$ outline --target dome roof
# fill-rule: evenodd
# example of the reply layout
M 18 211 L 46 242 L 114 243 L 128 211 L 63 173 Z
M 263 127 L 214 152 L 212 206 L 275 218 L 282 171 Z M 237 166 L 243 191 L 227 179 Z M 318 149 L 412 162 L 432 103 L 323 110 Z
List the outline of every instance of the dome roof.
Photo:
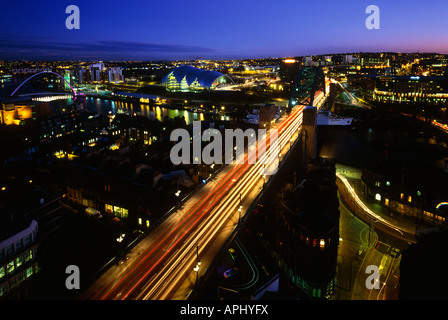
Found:
M 184 65 L 179 67 L 178 67 L 173 70 L 163 78 L 162 83 L 165 83 L 168 76 L 171 75 L 175 77 L 177 82 L 180 83 L 185 76 L 187 83 L 190 86 L 196 79 L 200 85 L 207 88 L 211 87 L 217 78 L 222 77 L 228 77 L 220 72 L 199 69 L 188 65 Z

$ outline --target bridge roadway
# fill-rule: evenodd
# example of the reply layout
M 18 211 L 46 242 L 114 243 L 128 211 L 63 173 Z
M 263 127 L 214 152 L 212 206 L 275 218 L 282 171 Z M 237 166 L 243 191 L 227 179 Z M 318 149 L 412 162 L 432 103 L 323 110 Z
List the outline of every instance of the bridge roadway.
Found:
M 114 265 L 101 276 L 81 295 L 80 299 L 107 300 L 141 299 L 146 300 L 186 300 L 194 288 L 196 280 L 206 272 L 214 257 L 237 226 L 240 215 L 244 215 L 247 209 L 263 187 L 264 182 L 263 171 L 263 163 L 271 163 L 276 156 L 282 158 L 288 151 L 293 140 L 298 138 L 301 130 L 303 105 L 295 106 L 289 115 L 283 115 L 275 125 L 278 130 L 278 141 L 280 148 L 280 154 L 269 152 L 269 141 L 266 142 L 267 152 L 254 164 L 249 164 L 248 158 L 253 153 L 246 154 L 244 164 L 234 164 L 228 165 L 198 192 L 184 203 L 181 208 L 172 214 L 128 253 L 124 259 Z M 318 91 L 315 96 L 315 106 L 320 107 L 328 96 Z M 193 271 L 198 259 L 201 263 L 199 271 Z M 243 209 L 241 214 L 238 210 L 241 204 Z

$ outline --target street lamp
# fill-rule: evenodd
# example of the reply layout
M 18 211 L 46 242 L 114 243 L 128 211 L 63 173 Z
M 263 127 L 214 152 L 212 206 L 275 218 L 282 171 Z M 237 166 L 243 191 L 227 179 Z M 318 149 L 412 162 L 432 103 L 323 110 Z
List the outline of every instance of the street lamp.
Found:
M 195 284 L 197 283 L 198 279 L 198 274 L 201 262 L 199 259 L 199 245 L 197 244 L 196 248 L 196 252 L 197 262 L 194 268 L 194 270 L 196 273 L 196 280 Z
M 175 194 L 177 201 L 176 200 L 178 207 L 180 204 L 180 202 L 179 197 L 181 193 L 181 189 L 180 191 L 179 187 Z

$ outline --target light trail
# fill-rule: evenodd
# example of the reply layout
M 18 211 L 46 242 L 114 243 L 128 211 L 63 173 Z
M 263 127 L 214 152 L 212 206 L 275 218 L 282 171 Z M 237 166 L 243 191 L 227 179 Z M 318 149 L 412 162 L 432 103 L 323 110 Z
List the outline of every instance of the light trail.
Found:
M 242 200 L 248 202 L 253 201 L 254 190 L 260 190 L 259 186 L 264 186 L 264 178 L 261 174 L 263 165 L 277 161 L 277 157 L 281 158 L 289 149 L 285 149 L 291 142 L 296 133 L 298 139 L 303 117 L 302 113 L 305 106 L 301 105 L 295 107 L 289 115 L 278 126 L 278 144 L 281 150 L 270 150 L 271 141 L 266 141 L 266 150 L 256 161 L 251 161 L 260 151 L 257 144 L 257 152 L 249 152 L 245 154 L 245 163 L 228 165 L 214 186 L 197 200 L 192 207 L 184 211 L 176 221 L 163 223 L 154 232 L 159 231 L 150 245 L 144 249 L 135 262 L 129 266 L 118 281 L 114 280 L 112 285 L 94 294 L 94 299 L 170 299 L 172 295 L 192 273 L 193 267 L 196 262 L 196 247 L 199 246 L 198 252 L 201 257 L 222 233 L 225 228 L 232 226 L 232 230 L 238 225 L 233 222 L 239 219 L 240 195 Z M 316 105 L 324 103 L 325 95 L 319 91 L 316 95 Z M 207 268 L 206 261 L 202 261 L 200 272 L 204 273 Z M 242 219 L 245 212 L 241 212 Z M 269 135 L 264 138 L 268 139 Z
M 377 214 L 375 213 L 362 202 L 353 188 L 348 181 L 341 173 L 337 172 L 336 171 L 336 176 L 342 181 L 350 194 L 359 207 L 368 215 L 372 218 L 380 222 L 403 235 L 404 235 L 403 231 L 408 233 L 412 233 L 404 228 L 400 228 L 386 220 Z

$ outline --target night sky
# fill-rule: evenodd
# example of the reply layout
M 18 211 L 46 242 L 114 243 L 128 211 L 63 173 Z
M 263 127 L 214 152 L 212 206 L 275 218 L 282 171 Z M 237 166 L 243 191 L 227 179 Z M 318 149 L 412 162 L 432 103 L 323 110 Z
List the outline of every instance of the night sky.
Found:
M 448 53 L 448 0 L 329 0 L 312 1 L 298 0 L 166 0 L 160 1 L 146 0 L 68 0 L 48 1 L 26 0 L 22 1 L 2 1 L 0 8 L 0 59 L 62 59 L 127 60 L 192 59 L 199 57 L 206 59 L 225 59 L 279 57 L 355 52 L 378 52 L 383 51 Z M 64 10 L 72 3 L 80 8 L 80 30 L 68 30 L 65 26 L 67 15 Z M 380 9 L 380 30 L 369 30 L 364 26 L 368 16 L 365 12 L 367 5 L 376 4 Z

